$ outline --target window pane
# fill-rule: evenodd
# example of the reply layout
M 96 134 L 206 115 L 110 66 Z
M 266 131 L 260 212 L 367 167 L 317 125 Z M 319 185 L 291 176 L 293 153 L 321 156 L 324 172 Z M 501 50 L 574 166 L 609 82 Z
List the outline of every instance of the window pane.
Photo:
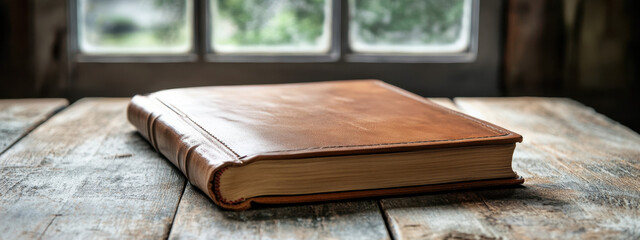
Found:
M 422 0 L 418 1 L 410 0 L 350 0 L 350 12 L 349 39 L 352 50 L 356 52 L 391 53 L 451 53 L 464 51 L 468 48 L 470 36 L 471 16 L 471 0 Z
M 192 0 L 78 0 L 78 40 L 81 52 L 89 54 L 137 54 L 182 53 L 188 52 L 192 46 Z
M 331 0 L 211 0 L 212 36 L 212 47 L 216 52 L 225 53 L 288 53 L 293 54 L 324 53 L 328 51 L 330 46 Z

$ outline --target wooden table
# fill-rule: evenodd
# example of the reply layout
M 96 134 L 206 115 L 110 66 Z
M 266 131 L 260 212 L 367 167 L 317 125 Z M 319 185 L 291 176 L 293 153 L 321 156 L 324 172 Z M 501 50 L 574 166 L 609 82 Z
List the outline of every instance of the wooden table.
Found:
M 124 111 L 129 99 L 83 99 L 67 107 L 65 100 L 0 100 L 0 239 L 41 238 L 119 238 L 294 239 L 391 239 L 440 238 L 452 239 L 519 238 L 640 238 L 640 135 L 581 104 L 568 99 L 532 98 L 457 98 L 452 101 L 448 99 L 434 99 L 439 103 L 500 125 L 524 135 L 525 141 L 517 146 L 512 167 L 527 180 L 522 188 L 491 189 L 378 199 L 370 199 L 266 208 L 237 212 L 221 210 L 199 191 L 186 182 L 181 173 L 151 147 L 126 120 Z

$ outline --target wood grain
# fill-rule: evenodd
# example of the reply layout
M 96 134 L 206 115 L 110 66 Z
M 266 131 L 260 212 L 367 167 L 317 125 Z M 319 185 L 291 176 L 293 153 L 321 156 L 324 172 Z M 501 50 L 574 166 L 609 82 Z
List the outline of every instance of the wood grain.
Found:
M 539 238 L 611 238 L 640 239 L 640 138 L 638 134 L 578 103 L 569 99 L 524 98 L 492 99 L 458 98 L 454 103 L 447 99 L 433 99 L 436 103 L 460 110 L 522 134 L 525 141 L 516 148 L 513 164 L 515 170 L 527 180 L 523 187 L 454 192 L 377 200 L 366 200 L 265 207 L 240 212 L 221 210 L 198 190 L 187 184 L 179 171 L 160 155 L 126 122 L 125 109 L 128 99 L 84 99 L 57 114 L 30 132 L 0 156 L 0 239 L 53 238 L 122 238 L 301 239 L 390 239 L 387 227 L 395 239 L 438 238 L 442 239 Z
M 224 210 L 216 206 L 202 193 L 194 187 L 188 184 L 179 207 L 169 239 L 189 239 L 193 238 L 210 239 L 390 239 L 377 203 L 372 200 L 335 202 L 331 203 L 309 204 L 257 208 L 244 211 L 232 211 Z
M 68 105 L 67 100 L 63 99 L 4 99 L 0 101 L 0 154 L 34 128 L 47 119 L 57 111 Z
M 484 190 L 381 200 L 381 203 L 389 222 L 392 233 L 397 239 L 426 238 L 503 238 L 511 239 L 536 238 L 611 238 L 636 239 L 640 237 L 640 183 L 639 177 L 640 136 L 621 125 L 572 100 L 564 99 L 526 98 L 491 99 L 457 98 L 454 103 L 464 112 L 479 118 L 484 119 L 524 135 L 524 142 L 517 147 L 514 155 L 513 168 L 526 179 L 524 187 L 519 188 Z
M 526 188 L 507 198 L 502 198 L 499 193 L 482 194 L 492 215 L 496 221 L 512 227 L 513 231 L 521 236 L 589 238 L 617 238 L 636 239 L 640 238 L 640 182 L 640 135 L 585 106 L 569 99 L 536 98 L 456 99 L 456 104 L 466 112 L 506 127 L 524 135 L 523 147 L 517 150 L 513 168 L 527 179 Z M 515 215 L 523 215 L 518 225 L 513 224 Z M 516 201 L 520 198 L 533 198 L 527 201 Z
M 0 157 L 0 224 L 0 239 L 64 238 L 167 238 L 173 218 L 186 181 L 179 171 L 154 151 L 126 120 L 124 111 L 129 99 L 84 99 L 57 114 L 34 130 Z

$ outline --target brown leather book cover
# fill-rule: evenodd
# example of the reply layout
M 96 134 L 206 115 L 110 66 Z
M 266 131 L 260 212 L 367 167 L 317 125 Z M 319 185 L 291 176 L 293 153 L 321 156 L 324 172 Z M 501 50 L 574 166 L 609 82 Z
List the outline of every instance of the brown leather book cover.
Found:
M 220 194 L 218 187 L 221 174 L 229 167 L 244 166 L 252 162 L 274 159 L 296 160 L 301 158 L 405 152 L 432 149 L 499 144 L 512 144 L 523 141 L 520 135 L 489 123 L 443 107 L 421 97 L 378 80 L 353 80 L 307 83 L 236 86 L 199 87 L 165 90 L 145 95 L 134 96 L 128 108 L 128 119 L 153 146 L 184 173 L 190 183 L 198 187 L 218 205 L 224 208 L 240 210 L 249 208 L 252 202 L 271 204 L 309 202 L 407 194 L 495 186 L 521 184 L 524 180 L 516 175 L 512 178 L 490 179 L 429 185 L 292 195 L 260 196 L 247 199 L 227 199 Z

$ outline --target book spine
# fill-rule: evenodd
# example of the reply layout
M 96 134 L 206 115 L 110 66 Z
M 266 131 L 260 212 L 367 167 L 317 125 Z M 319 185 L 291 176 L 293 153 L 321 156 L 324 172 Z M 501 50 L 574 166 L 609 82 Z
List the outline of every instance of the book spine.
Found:
M 131 101 L 127 109 L 127 116 L 129 121 L 147 141 L 149 141 L 156 151 L 162 154 L 184 174 L 190 183 L 196 186 L 209 196 L 215 203 L 226 208 L 236 208 L 240 206 L 226 206 L 230 204 L 220 200 L 213 188 L 215 181 L 216 172 L 229 164 L 238 161 L 229 155 L 224 148 L 207 139 L 198 131 L 182 119 L 168 107 L 150 97 L 144 96 L 135 96 Z

